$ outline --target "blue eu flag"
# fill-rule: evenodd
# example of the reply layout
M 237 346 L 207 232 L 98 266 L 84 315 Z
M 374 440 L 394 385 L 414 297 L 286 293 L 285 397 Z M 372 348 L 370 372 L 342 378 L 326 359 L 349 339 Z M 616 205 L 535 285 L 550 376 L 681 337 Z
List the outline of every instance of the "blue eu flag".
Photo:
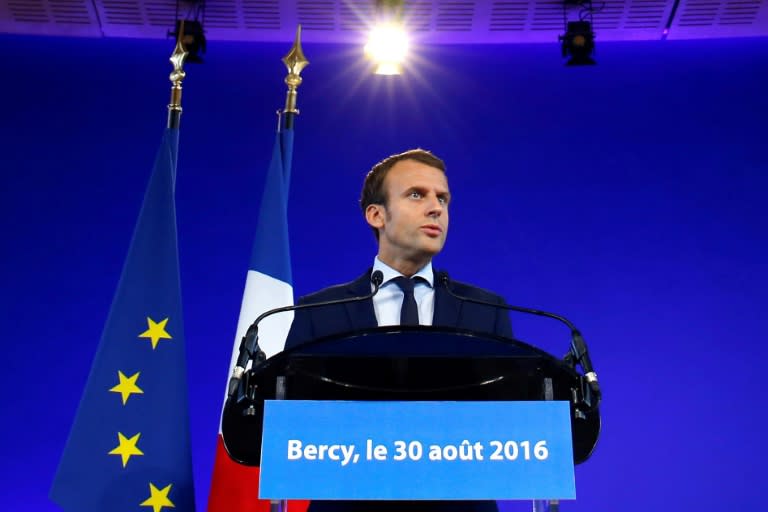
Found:
M 175 187 L 178 138 L 178 129 L 168 128 L 164 134 L 118 286 L 69 437 L 49 496 L 67 512 L 120 511 L 194 511 L 194 499 L 190 442 L 186 365 L 180 289 L 174 191 Z

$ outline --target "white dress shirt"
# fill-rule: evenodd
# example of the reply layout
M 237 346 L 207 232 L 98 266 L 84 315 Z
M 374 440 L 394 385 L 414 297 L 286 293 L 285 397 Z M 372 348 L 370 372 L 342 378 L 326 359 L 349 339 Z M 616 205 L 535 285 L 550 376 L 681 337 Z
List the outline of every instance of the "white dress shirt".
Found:
M 376 318 L 379 326 L 400 325 L 400 314 L 404 295 L 399 286 L 390 280 L 403 275 L 384 263 L 376 256 L 373 266 L 373 271 L 380 270 L 383 275 L 383 281 L 378 293 L 372 298 Z M 434 310 L 434 278 L 431 261 L 411 277 L 421 277 L 415 282 L 414 295 L 418 308 L 420 325 L 432 325 Z

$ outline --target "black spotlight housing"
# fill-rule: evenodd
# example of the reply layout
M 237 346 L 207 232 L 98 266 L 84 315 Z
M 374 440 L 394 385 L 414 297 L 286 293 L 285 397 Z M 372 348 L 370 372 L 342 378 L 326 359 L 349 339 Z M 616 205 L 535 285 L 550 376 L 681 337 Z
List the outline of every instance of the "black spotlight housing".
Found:
M 566 64 L 567 66 L 595 65 L 596 63 L 592 56 L 595 48 L 594 37 L 591 23 L 587 21 L 568 21 L 566 28 L 566 33 L 559 38 L 562 42 L 562 53 L 563 57 L 570 57 Z

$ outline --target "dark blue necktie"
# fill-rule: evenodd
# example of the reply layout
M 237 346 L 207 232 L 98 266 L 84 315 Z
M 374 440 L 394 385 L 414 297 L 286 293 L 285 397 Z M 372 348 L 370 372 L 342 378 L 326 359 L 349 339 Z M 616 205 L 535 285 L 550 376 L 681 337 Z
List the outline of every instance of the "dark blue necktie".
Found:
M 403 291 L 404 295 L 403 301 L 401 309 L 400 320 L 400 325 L 419 325 L 418 307 L 414 295 L 415 280 L 403 276 L 399 276 L 391 280 Z

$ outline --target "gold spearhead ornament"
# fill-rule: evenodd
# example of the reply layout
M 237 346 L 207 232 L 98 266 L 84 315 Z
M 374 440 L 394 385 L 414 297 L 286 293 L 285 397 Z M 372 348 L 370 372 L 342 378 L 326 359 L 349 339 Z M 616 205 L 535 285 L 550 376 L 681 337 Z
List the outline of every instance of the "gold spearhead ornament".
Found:
M 173 53 L 169 59 L 173 66 L 173 71 L 169 74 L 169 79 L 172 83 L 171 100 L 168 109 L 173 110 L 181 111 L 181 102 L 182 82 L 186 75 L 183 69 L 183 64 L 185 59 L 188 54 L 185 50 L 182 43 L 183 35 L 183 19 L 180 25 L 176 46 Z
M 296 104 L 297 90 L 302 81 L 300 74 L 309 63 L 302 50 L 300 38 L 301 36 L 301 26 L 299 25 L 297 29 L 294 45 L 288 54 L 282 59 L 288 71 L 285 82 L 288 86 L 285 107 L 282 113 L 290 113 L 299 114 Z

